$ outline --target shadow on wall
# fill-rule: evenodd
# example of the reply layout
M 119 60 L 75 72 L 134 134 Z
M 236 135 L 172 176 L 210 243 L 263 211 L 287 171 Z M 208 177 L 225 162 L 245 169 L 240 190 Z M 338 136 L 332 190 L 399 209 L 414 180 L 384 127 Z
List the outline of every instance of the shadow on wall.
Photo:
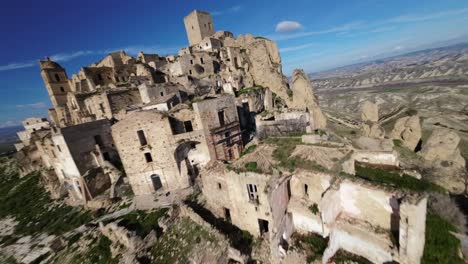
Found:
M 230 223 L 225 221 L 223 218 L 219 218 L 212 214 L 211 212 L 196 201 L 192 200 L 186 200 L 185 203 L 204 220 L 209 223 L 220 232 L 228 237 L 230 243 L 234 248 L 238 250 L 243 254 L 249 256 L 252 250 L 252 246 L 254 240 L 252 235 L 246 231 L 242 230 Z

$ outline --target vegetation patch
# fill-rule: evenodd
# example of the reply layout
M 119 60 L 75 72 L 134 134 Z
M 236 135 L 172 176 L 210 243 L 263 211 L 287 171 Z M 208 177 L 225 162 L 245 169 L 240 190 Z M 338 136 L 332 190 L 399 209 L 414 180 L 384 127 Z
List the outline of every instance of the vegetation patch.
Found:
M 203 218 L 203 220 L 209 223 L 216 229 L 221 233 L 225 235 L 229 240 L 231 245 L 242 253 L 250 256 L 251 251 L 255 241 L 253 236 L 248 232 L 241 229 L 229 222 L 225 221 L 225 219 L 216 217 L 212 212 L 205 208 L 199 203 L 194 199 L 186 199 L 185 202 L 193 211 Z
M 315 171 L 324 172 L 328 172 L 329 170 L 312 160 L 308 160 L 302 159 L 298 157 L 292 157 L 292 154 L 297 145 L 302 144 L 302 141 L 300 137 L 271 137 L 264 140 L 265 143 L 277 145 L 277 148 L 273 152 L 273 158 L 278 161 L 278 166 L 287 169 L 291 172 L 298 168 Z
M 255 86 L 253 87 L 246 87 L 241 89 L 237 92 L 237 96 L 239 96 L 245 94 L 249 94 L 254 91 L 261 89 L 263 89 L 263 87 L 259 86 Z
M 203 227 L 197 224 L 189 219 L 184 217 L 179 220 L 167 230 L 151 250 L 151 253 L 154 259 L 154 263 L 190 263 L 191 255 L 192 250 L 200 243 L 205 242 L 210 242 L 212 247 L 216 246 L 217 242 L 216 237 Z
M 101 235 L 94 239 L 92 244 L 87 251 L 81 254 L 78 254 L 73 257 L 70 262 L 72 264 L 115 264 L 119 263 L 119 256 L 112 257 L 112 255 L 110 247 L 112 243 L 107 237 Z M 61 260 L 56 260 L 59 261 Z
M 440 192 L 444 193 L 445 191 L 443 188 L 426 180 L 422 179 L 417 179 L 411 176 L 405 174 L 401 175 L 396 172 L 377 168 L 364 166 L 358 163 L 355 164 L 356 172 L 356 177 L 364 179 L 377 184 L 390 186 L 403 189 L 419 192 L 431 191 L 436 192 Z
M 147 236 L 154 229 L 157 233 L 160 232 L 160 228 L 158 224 L 159 220 L 166 216 L 166 214 L 169 209 L 167 208 L 162 208 L 151 212 L 149 212 L 138 210 L 130 213 L 122 217 L 120 223 L 119 221 L 119 226 L 123 226 L 130 231 L 134 231 L 139 236 L 143 238 Z
M 315 215 L 317 215 L 319 213 L 319 209 L 317 203 L 313 203 L 310 207 L 309 205 L 309 210 Z
M 241 153 L 241 157 L 243 156 L 251 153 L 256 149 L 257 145 L 256 144 L 252 144 L 254 145 L 251 145 L 242 151 L 244 152 Z
M 311 263 L 316 260 L 323 256 L 323 254 L 328 244 L 328 239 L 326 239 L 317 234 L 311 233 L 307 235 L 302 235 L 295 233 L 292 236 L 292 249 L 298 249 L 304 251 L 307 257 L 307 263 Z
M 335 255 L 333 258 L 334 263 L 339 264 L 351 263 L 362 264 L 372 264 L 372 262 L 371 262 L 365 258 L 348 252 L 343 250 L 339 250 Z
M 248 171 L 252 172 L 261 173 L 262 171 L 258 166 L 257 162 L 249 162 L 245 164 L 245 169 Z
M 18 236 L 29 235 L 33 235 L 37 233 L 45 233 L 58 235 L 74 229 L 93 220 L 89 211 L 83 211 L 79 208 L 74 208 L 63 204 L 59 204 L 53 201 L 45 190 L 40 184 L 40 172 L 34 172 L 20 179 L 17 173 L 6 173 L 5 167 L 0 170 L 0 218 L 4 218 L 9 216 L 13 216 L 17 222 L 14 234 Z
M 421 263 L 438 263 L 442 264 L 449 263 L 464 263 L 463 259 L 458 254 L 460 246 L 460 240 L 454 236 L 449 232 L 456 232 L 456 227 L 438 215 L 433 213 L 428 213 L 426 220 L 426 238 L 424 252 Z

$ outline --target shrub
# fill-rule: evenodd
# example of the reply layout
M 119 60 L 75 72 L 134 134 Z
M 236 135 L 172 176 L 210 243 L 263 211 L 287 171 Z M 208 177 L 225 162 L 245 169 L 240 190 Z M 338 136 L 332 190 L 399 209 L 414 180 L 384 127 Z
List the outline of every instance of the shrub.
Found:
M 315 215 L 317 215 L 319 213 L 319 209 L 317 203 L 313 203 L 310 207 L 309 205 L 309 210 Z
M 307 263 L 310 263 L 322 256 L 328 244 L 328 240 L 316 234 L 300 235 L 295 233 L 293 236 L 293 247 L 296 247 L 304 251 L 307 257 Z

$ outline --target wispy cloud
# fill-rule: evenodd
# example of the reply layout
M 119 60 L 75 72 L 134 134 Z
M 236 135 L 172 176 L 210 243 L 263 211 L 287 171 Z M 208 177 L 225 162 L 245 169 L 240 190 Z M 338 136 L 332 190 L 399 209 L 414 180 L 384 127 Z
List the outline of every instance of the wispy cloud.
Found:
M 16 120 L 8 120 L 2 123 L 0 123 L 0 128 L 4 128 L 16 126 L 21 125 L 21 122 Z
M 278 41 L 285 40 L 300 38 L 316 35 L 332 33 L 344 32 L 357 29 L 362 27 L 364 23 L 363 21 L 355 21 L 349 23 L 338 26 L 337 26 L 322 30 L 304 32 L 291 34 L 286 34 L 288 35 L 283 34 L 270 36 L 270 38 Z
M 108 54 L 112 52 L 123 50 L 131 55 L 135 55 L 141 51 L 148 53 L 156 53 L 162 55 L 175 54 L 183 45 L 171 47 L 154 46 L 136 45 L 134 46 L 126 46 L 128 47 L 110 49 L 91 51 L 93 50 L 86 50 L 78 51 L 67 53 L 60 53 L 50 56 L 51 59 L 58 62 L 66 62 L 81 57 L 93 55 L 104 55 Z M 0 71 L 5 71 L 33 67 L 38 65 L 37 60 L 32 60 L 21 62 L 17 62 L 9 63 L 4 65 L 0 65 Z
M 292 32 L 297 31 L 302 28 L 302 26 L 299 22 L 295 21 L 289 21 L 285 20 L 287 21 L 282 21 L 277 24 L 275 30 L 277 32 L 281 33 Z
M 34 109 L 46 108 L 49 106 L 44 102 L 36 102 L 38 103 L 24 104 L 20 104 L 16 105 L 16 108 L 27 109 L 33 108 Z
M 396 27 L 394 26 L 384 26 L 382 27 L 378 27 L 369 31 L 371 33 L 379 33 L 391 31 L 396 29 Z
M 282 48 L 280 48 L 280 52 L 282 52 L 282 53 L 294 51 L 301 50 L 315 46 L 317 45 L 314 43 L 308 43 L 308 44 L 293 46 Z
M 11 63 L 4 65 L 0 65 L 0 71 L 5 71 L 18 69 L 31 67 L 37 64 L 35 63 L 37 62 L 31 61 L 27 62 L 19 62 Z
M 228 13 L 234 13 L 239 11 L 243 8 L 242 7 L 241 5 L 237 5 L 235 6 L 229 7 L 229 8 L 225 10 L 220 10 L 212 11 L 209 13 L 213 16 L 219 16 Z
M 134 55 L 138 54 L 139 52 L 150 53 L 155 53 L 161 55 L 165 55 L 177 53 L 183 46 L 183 45 L 171 47 L 164 47 L 156 45 L 149 45 L 151 46 L 143 45 L 133 45 L 135 46 L 130 46 L 112 49 L 107 49 L 100 52 L 100 54 L 107 54 L 113 52 L 122 50 L 126 52 L 127 54 Z
M 91 51 L 87 50 L 88 51 L 78 51 L 70 53 L 61 53 L 53 55 L 50 58 L 55 61 L 60 62 L 70 61 L 71 60 L 79 57 L 91 55 L 96 53 L 95 51 Z
M 460 15 L 467 13 L 468 13 L 468 8 L 464 8 L 462 9 L 456 9 L 437 12 L 433 13 L 423 14 L 409 14 L 398 16 L 384 21 L 382 22 L 389 23 L 401 23 L 418 22 L 438 19 L 449 16 L 453 16 Z

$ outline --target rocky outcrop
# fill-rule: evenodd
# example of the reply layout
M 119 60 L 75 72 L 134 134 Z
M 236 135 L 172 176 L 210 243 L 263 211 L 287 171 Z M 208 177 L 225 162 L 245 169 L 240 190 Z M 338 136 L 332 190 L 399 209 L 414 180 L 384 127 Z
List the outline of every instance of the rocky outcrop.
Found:
M 454 193 L 461 193 L 465 192 L 466 186 L 466 179 L 465 160 L 461 155 L 458 146 L 460 139 L 457 133 L 448 129 L 441 128 L 434 130 L 428 140 L 424 144 L 420 153 L 426 164 L 434 170 L 430 175 L 429 179 L 437 184 Z
M 415 150 L 421 139 L 421 128 L 420 121 L 419 117 L 415 115 L 416 116 L 409 116 L 398 119 L 395 124 L 394 128 L 391 133 L 391 139 L 397 139 L 401 140 L 404 146 L 412 150 Z
M 322 129 L 326 128 L 327 122 L 325 115 L 322 112 L 319 106 L 318 100 L 314 93 L 312 85 L 309 79 L 303 70 L 297 69 L 292 73 L 291 84 L 291 88 L 293 92 L 293 101 L 291 107 L 297 109 L 304 110 L 308 110 L 311 114 L 311 124 L 314 129 Z
M 385 132 L 383 128 L 379 125 L 376 123 L 370 123 L 370 122 L 362 125 L 362 135 L 365 137 L 375 138 L 379 139 L 383 139 L 385 136 Z
M 253 78 L 255 85 L 266 87 L 286 101 L 289 101 L 287 82 L 286 77 L 282 74 L 281 61 L 278 49 L 274 41 L 263 39 L 254 39 L 246 38 L 245 42 L 248 43 L 245 47 L 249 56 L 250 62 L 249 72 Z
M 361 105 L 360 109 L 361 113 L 361 120 L 364 122 L 370 121 L 371 122 L 378 122 L 379 118 L 378 111 L 378 106 L 372 102 L 366 101 Z
M 465 160 L 461 155 L 458 146 L 460 139 L 457 133 L 448 129 L 439 128 L 441 129 L 435 129 L 425 144 L 424 144 L 420 154 L 426 161 L 432 163 L 432 165 L 445 167 L 464 168 L 465 166 Z

